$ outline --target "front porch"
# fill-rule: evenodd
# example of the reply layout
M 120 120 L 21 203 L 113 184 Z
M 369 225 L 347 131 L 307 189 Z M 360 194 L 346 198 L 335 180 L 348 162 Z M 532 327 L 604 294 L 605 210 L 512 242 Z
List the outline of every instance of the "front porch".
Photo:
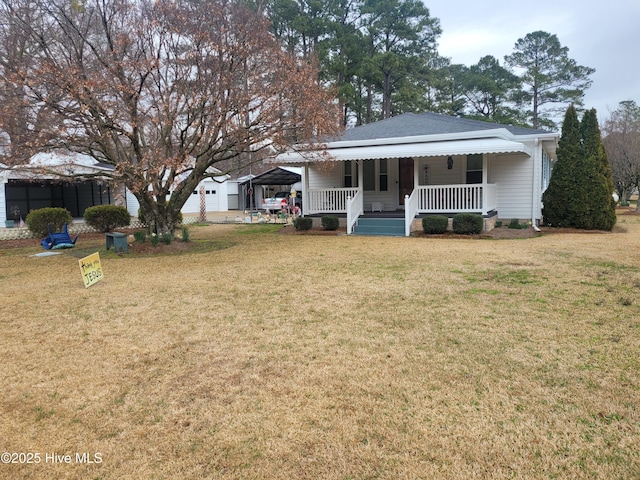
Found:
M 399 214 L 405 218 L 405 236 L 409 236 L 411 232 L 413 223 L 417 216 L 425 214 L 443 214 L 452 215 L 458 213 L 476 213 L 485 216 L 496 210 L 497 184 L 465 184 L 463 185 L 440 185 L 418 186 L 405 197 Z M 317 215 L 346 214 L 346 224 L 347 234 L 351 234 L 359 218 L 365 214 L 365 204 L 368 208 L 367 212 L 374 210 L 381 210 L 380 216 L 389 216 L 383 214 L 384 206 L 375 201 L 366 201 L 364 191 L 356 186 L 349 188 L 334 188 L 312 189 L 308 190 L 304 211 L 305 215 Z

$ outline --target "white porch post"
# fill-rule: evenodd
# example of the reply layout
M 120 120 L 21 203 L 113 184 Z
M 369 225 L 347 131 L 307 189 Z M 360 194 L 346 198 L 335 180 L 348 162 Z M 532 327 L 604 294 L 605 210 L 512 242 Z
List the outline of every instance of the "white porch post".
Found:
M 483 153 L 482 160 L 483 158 L 482 165 L 482 215 L 488 215 L 488 193 L 487 189 L 488 179 L 488 155 Z
M 309 163 L 304 163 L 303 168 L 303 180 L 302 184 L 303 188 L 302 197 L 302 212 L 301 212 L 303 216 L 308 212 L 309 208 Z
M 417 158 L 413 158 L 414 162 L 413 161 L 414 169 L 414 185 L 413 190 L 416 190 L 419 186 L 419 161 Z
M 362 191 L 363 191 L 364 179 L 363 164 L 363 160 L 357 160 L 356 163 L 357 163 L 358 177 L 358 189 Z
M 5 175 L 0 174 L 0 228 L 5 227 L 5 221 L 7 220 L 6 215 L 7 206 L 6 203 L 5 192 L 7 181 L 7 179 Z

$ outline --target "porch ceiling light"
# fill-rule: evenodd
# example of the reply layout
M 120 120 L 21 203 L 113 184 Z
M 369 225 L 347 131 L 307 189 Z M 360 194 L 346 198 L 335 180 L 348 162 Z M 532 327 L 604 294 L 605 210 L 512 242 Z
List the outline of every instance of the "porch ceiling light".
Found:
M 450 171 L 453 167 L 453 160 L 452 156 L 448 156 L 447 161 L 447 167 Z

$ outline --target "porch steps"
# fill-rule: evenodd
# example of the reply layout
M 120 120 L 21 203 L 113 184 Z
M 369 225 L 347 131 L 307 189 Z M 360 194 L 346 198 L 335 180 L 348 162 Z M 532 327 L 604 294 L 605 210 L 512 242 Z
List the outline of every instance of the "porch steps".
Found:
M 356 235 L 383 236 L 405 236 L 405 220 L 402 218 L 360 218 L 354 228 L 353 234 Z

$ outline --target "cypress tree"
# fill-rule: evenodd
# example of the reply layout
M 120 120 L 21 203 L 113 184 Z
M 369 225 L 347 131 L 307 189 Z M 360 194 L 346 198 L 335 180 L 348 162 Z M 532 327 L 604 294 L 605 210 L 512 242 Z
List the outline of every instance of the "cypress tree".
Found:
M 595 117 L 585 114 L 580 125 L 580 158 L 578 163 L 574 172 L 575 188 L 573 203 L 573 215 L 570 222 L 572 227 L 580 229 L 594 229 L 594 208 L 600 196 L 602 185 L 598 171 L 596 156 L 592 154 L 597 148 L 593 137 L 594 121 L 597 128 L 597 121 Z
M 548 187 L 542 196 L 543 206 L 543 219 L 546 224 L 556 227 L 574 227 L 573 220 L 579 212 L 579 190 L 576 175 L 582 154 L 581 149 L 581 143 L 580 126 L 575 108 L 572 103 L 568 108 L 565 115 L 557 151 L 557 161 L 552 172 Z
M 543 216 L 545 223 L 555 227 L 564 227 L 588 229 L 612 230 L 616 222 L 615 205 L 612 195 L 614 188 L 611 169 L 603 145 L 595 109 L 586 112 L 580 123 L 575 109 L 572 104 L 567 110 L 557 151 L 557 161 L 554 167 L 548 188 L 543 195 Z
M 581 124 L 582 146 L 587 175 L 585 188 L 587 195 L 588 212 L 590 219 L 583 228 L 589 228 L 605 230 L 612 230 L 616 223 L 615 202 L 612 196 L 615 187 L 613 182 L 612 173 L 602 141 L 601 133 L 599 128 L 595 109 L 591 109 L 584 114 Z

